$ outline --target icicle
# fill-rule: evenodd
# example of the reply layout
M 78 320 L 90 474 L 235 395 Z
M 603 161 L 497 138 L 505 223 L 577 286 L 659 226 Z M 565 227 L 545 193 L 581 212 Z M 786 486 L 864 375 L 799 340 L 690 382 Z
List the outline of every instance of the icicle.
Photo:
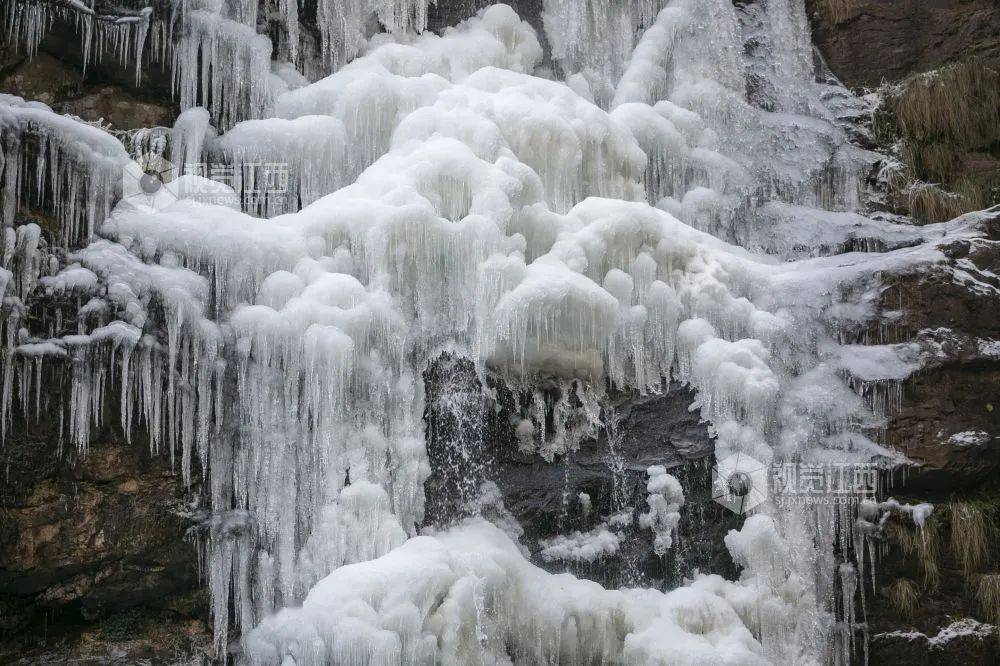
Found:
M 599 105 L 607 106 L 635 45 L 637 35 L 642 29 L 651 25 L 664 0 L 544 0 L 544 20 L 552 48 L 553 58 L 559 63 L 566 75 L 579 74 L 583 76 Z
M 180 36 L 173 53 L 173 73 L 175 89 L 179 92 L 181 109 L 185 110 L 200 105 L 209 109 L 218 126 L 225 129 L 244 119 L 261 117 L 270 106 L 272 93 L 270 75 L 271 42 L 267 37 L 257 34 L 255 28 L 223 17 L 209 10 L 185 8 L 180 17 Z
M 362 49 L 366 40 L 364 32 L 365 23 L 371 14 L 366 0 L 317 0 L 316 24 L 320 32 L 322 60 L 330 65 L 335 71 L 355 57 Z
M 215 128 L 210 125 L 210 114 L 206 109 L 199 107 L 194 107 L 181 113 L 178 117 L 170 134 L 170 159 L 180 172 L 208 175 L 204 167 L 205 143 L 216 136 Z
M 117 16 L 97 15 L 89 5 L 75 0 L 64 1 L 50 0 L 8 0 L 4 14 L 7 39 L 18 49 L 23 47 L 28 57 L 34 57 L 42 41 L 54 21 L 71 22 L 80 35 L 83 68 L 86 72 L 92 56 L 99 62 L 104 54 L 109 52 L 125 65 L 133 63 L 136 85 L 140 83 L 142 68 L 142 58 L 152 15 L 152 8 L 145 7 L 131 14 Z
M 0 96 L 0 145 L 3 149 L 3 158 L 0 162 L 4 186 L 1 194 L 4 226 L 12 226 L 15 210 L 24 205 L 41 205 L 49 201 L 61 228 L 60 239 L 63 244 L 85 241 L 93 234 L 97 226 L 109 213 L 128 157 L 123 147 L 114 137 L 100 129 L 54 113 L 44 105 L 9 96 Z

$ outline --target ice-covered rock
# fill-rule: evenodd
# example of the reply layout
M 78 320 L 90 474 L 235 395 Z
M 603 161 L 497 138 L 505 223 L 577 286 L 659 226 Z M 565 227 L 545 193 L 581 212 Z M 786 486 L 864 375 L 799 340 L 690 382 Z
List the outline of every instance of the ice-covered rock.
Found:
M 493 6 L 441 35 L 424 33 L 426 2 L 318 2 L 327 57 L 341 68 L 313 84 L 272 72 L 270 39 L 257 33 L 257 4 L 191 0 L 178 7 L 174 64 L 183 113 L 170 134 L 171 157 L 186 164 L 217 156 L 233 171 L 233 188 L 190 172 L 112 207 L 111 185 L 129 156 L 113 136 L 18 99 L 3 98 L 5 226 L 27 191 L 55 201 L 69 252 L 44 252 L 40 226 L 5 230 L 2 281 L 8 292 L 3 405 L 31 393 L 33 372 L 48 363 L 68 374 L 66 438 L 85 453 L 109 394 L 119 397 L 122 431 L 148 430 L 151 447 L 175 455 L 184 480 L 204 474 L 212 514 L 205 547 L 218 650 L 226 647 L 232 626 L 244 631 L 247 659 L 259 663 L 530 661 L 657 663 L 821 663 L 833 653 L 835 615 L 833 571 L 849 571 L 834 543 L 845 517 L 820 508 L 783 508 L 766 501 L 725 542 L 742 573 L 738 582 L 705 575 L 671 592 L 606 590 L 567 575 L 547 575 L 526 562 L 496 486 L 482 483 L 468 513 L 493 516 L 505 531 L 478 520 L 420 535 L 429 467 L 424 438 L 424 371 L 444 350 L 472 366 L 484 391 L 508 390 L 514 443 L 519 452 L 561 462 L 614 423 L 612 391 L 654 396 L 685 383 L 715 436 L 718 456 L 741 452 L 760 461 L 859 462 L 890 453 L 873 438 L 880 413 L 849 388 L 843 372 L 865 381 L 902 380 L 920 365 L 909 346 L 845 346 L 842 333 L 872 318 L 881 272 L 939 263 L 942 238 L 974 238 L 968 220 L 915 234 L 891 224 L 806 208 L 852 209 L 867 155 L 852 149 L 811 77 L 802 3 L 788 1 L 739 10 L 726 0 L 545 2 L 548 37 L 566 83 L 534 75 L 543 55 L 537 35 L 508 6 Z M 657 555 L 668 553 L 684 507 L 684 488 L 664 467 L 648 463 L 647 502 L 639 527 L 653 531 Z M 587 562 L 613 551 L 633 512 L 621 505 L 606 530 L 582 531 L 545 543 L 542 557 Z M 21 319 L 37 285 L 44 296 L 79 300 L 78 321 L 45 320 L 46 332 L 22 330 Z M 785 262 L 801 243 L 823 242 L 842 250 L 858 224 L 887 247 Z M 26 135 L 43 146 L 28 188 L 20 146 Z M 287 169 L 285 190 L 259 192 L 271 164 Z M 759 100 L 746 94 L 747 71 L 773 84 Z M 360 26 L 373 12 L 390 34 L 369 37 Z M 764 46 L 767 56 L 743 53 L 747 34 Z

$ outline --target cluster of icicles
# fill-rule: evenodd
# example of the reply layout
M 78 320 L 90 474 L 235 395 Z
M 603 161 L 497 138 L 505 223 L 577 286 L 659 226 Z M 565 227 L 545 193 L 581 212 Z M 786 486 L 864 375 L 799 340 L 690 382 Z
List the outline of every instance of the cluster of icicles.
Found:
M 84 71 L 93 59 L 99 63 L 106 54 L 115 58 L 119 62 L 133 65 L 136 83 L 140 81 L 142 70 L 142 59 L 153 9 L 146 7 L 131 13 L 113 16 L 98 14 L 91 5 L 79 0 L 4 0 L 3 19 L 5 41 L 30 56 L 34 56 L 55 21 L 63 21 L 71 24 L 80 37 Z
M 604 427 L 608 387 L 657 394 L 672 380 L 690 384 L 717 439 L 717 457 L 739 452 L 761 460 L 864 460 L 887 451 L 861 433 L 878 421 L 842 378 L 835 325 L 866 320 L 874 272 L 934 258 L 933 251 L 844 263 L 822 258 L 787 263 L 728 244 L 726 238 L 779 253 L 755 211 L 771 198 L 844 209 L 857 201 L 857 182 L 872 157 L 851 148 L 820 97 L 839 89 L 812 83 L 804 9 L 795 0 L 739 11 L 727 0 L 545 2 L 546 29 L 566 81 L 538 69 L 543 53 L 534 30 L 505 5 L 494 5 L 441 35 L 412 33 L 426 22 L 426 2 L 319 2 L 325 43 L 337 44 L 336 73 L 314 83 L 272 70 L 270 40 L 256 33 L 257 2 L 184 1 L 172 49 L 184 112 L 158 147 L 180 165 L 219 160 L 235 167 L 226 185 L 186 172 L 153 194 L 138 192 L 112 207 L 114 185 L 130 164 L 128 152 L 107 133 L 14 97 L 0 100 L 5 270 L 4 427 L 15 393 L 26 411 L 38 405 L 43 366 L 65 367 L 70 376 L 64 433 L 84 452 L 114 393 L 125 434 L 148 433 L 151 448 L 178 456 L 185 481 L 200 471 L 209 486 L 208 569 L 218 650 L 238 627 L 246 661 L 261 664 L 473 663 L 812 663 L 849 659 L 853 627 L 834 621 L 835 597 L 851 607 L 862 576 L 835 555 L 834 539 L 851 540 L 848 509 L 835 505 L 783 508 L 766 504 L 725 542 L 742 573 L 738 581 L 703 574 L 677 591 L 615 590 L 534 568 L 510 534 L 480 519 L 419 536 L 429 470 L 424 440 L 422 371 L 444 350 L 469 357 L 478 369 L 528 391 L 540 376 L 561 386 L 553 410 L 538 395 L 518 406 L 520 446 L 552 461 Z M 662 468 L 653 467 L 646 521 L 661 554 L 670 548 L 684 493 Z M 49 247 L 34 224 L 12 227 L 19 205 L 54 201 L 60 241 Z M 46 332 L 27 330 L 32 298 L 76 303 L 76 321 L 45 317 Z M 772 85 L 779 114 L 756 108 L 746 100 L 745 71 L 756 67 Z M 285 164 L 289 187 L 262 198 L 251 188 L 258 164 Z M 622 31 L 612 64 L 598 35 L 607 21 Z M 741 44 L 747 33 L 765 47 L 765 63 L 747 60 Z M 368 38 L 361 27 L 373 12 L 391 33 Z M 843 304 L 832 283 L 857 299 Z

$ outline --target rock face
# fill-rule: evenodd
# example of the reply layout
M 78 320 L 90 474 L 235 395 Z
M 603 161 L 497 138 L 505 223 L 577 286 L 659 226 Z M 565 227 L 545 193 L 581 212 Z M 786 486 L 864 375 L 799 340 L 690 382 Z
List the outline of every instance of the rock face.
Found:
M 19 412 L 13 415 L 0 456 L 4 477 L 0 487 L 0 663 L 60 663 L 93 657 L 99 662 L 135 663 L 146 658 L 161 664 L 180 656 L 200 654 L 209 640 L 207 602 L 199 576 L 196 544 L 186 537 L 199 488 L 185 488 L 164 453 L 151 454 L 145 441 L 126 442 L 112 426 L 97 431 L 86 456 L 59 444 L 58 381 L 46 384 L 40 419 L 26 419 Z M 31 60 L 0 46 L 0 91 L 49 104 L 53 109 L 120 130 L 171 124 L 176 113 L 170 99 L 146 93 L 131 82 L 102 78 L 101 72 L 116 69 L 113 59 L 84 76 L 71 58 L 80 41 L 74 36 L 60 38 L 57 30 Z M 110 414 L 107 423 L 116 423 L 118 418 Z
M 711 500 L 711 469 L 714 462 L 714 442 L 697 412 L 688 411 L 694 395 L 689 390 L 674 384 L 667 393 L 657 396 L 622 396 L 615 408 L 617 422 L 611 442 L 607 431 L 580 444 L 580 448 L 555 463 L 547 463 L 538 455 L 520 453 L 515 442 L 493 448 L 499 469 L 498 480 L 505 504 L 525 530 L 521 541 L 533 552 L 535 563 L 552 571 L 570 571 L 613 588 L 659 581 L 671 586 L 694 570 L 724 574 L 734 569 L 722 540 L 729 529 L 739 529 L 743 518 L 725 510 Z M 648 510 L 646 486 L 651 466 L 662 466 L 682 483 L 686 494 L 675 546 L 664 558 L 654 553 L 652 531 L 638 527 L 638 515 Z M 547 560 L 539 556 L 542 541 L 573 532 L 586 533 L 608 522 L 608 517 L 616 514 L 632 521 L 620 532 L 620 552 L 594 563 Z M 589 506 L 580 501 L 581 493 L 589 497 Z
M 471 362 L 444 357 L 426 372 L 427 407 L 427 446 L 433 472 L 426 486 L 429 524 L 443 525 L 467 515 L 471 507 L 481 511 L 483 503 L 500 499 L 536 564 L 554 572 L 568 571 L 615 588 L 631 585 L 672 584 L 695 569 L 723 574 L 733 573 L 733 566 L 722 540 L 728 530 L 740 528 L 743 519 L 712 501 L 711 486 L 715 444 L 699 414 L 688 409 L 694 398 L 690 390 L 675 384 L 661 396 L 622 395 L 613 400 L 614 426 L 602 429 L 596 438 L 583 438 L 577 450 L 551 461 L 519 446 L 512 409 L 513 397 L 500 386 L 491 386 L 497 401 L 485 399 Z M 686 493 L 675 546 L 663 558 L 654 552 L 652 531 L 639 527 L 638 516 L 648 510 L 646 486 L 652 466 L 662 466 L 681 481 Z M 603 526 L 619 536 L 619 551 L 592 562 L 541 556 L 545 542 L 561 535 L 590 532 Z
M 996 316 L 1000 303 L 1000 210 L 978 223 L 984 237 L 975 241 L 957 241 L 943 246 L 946 259 L 930 271 L 889 277 L 883 296 L 883 309 L 900 314 L 896 321 L 902 338 L 916 340 L 925 350 L 927 365 L 905 384 L 902 402 L 887 431 L 888 441 L 917 464 L 908 473 L 907 488 L 909 492 L 938 493 L 944 498 L 958 489 L 969 492 L 996 479 L 1000 469 L 1000 323 Z
M 997 629 L 980 623 L 988 613 L 975 600 L 976 575 L 965 572 L 951 552 L 948 502 L 969 502 L 996 518 L 995 480 L 1000 470 L 1000 329 L 995 313 L 1000 311 L 1000 213 L 999 209 L 980 223 L 983 239 L 944 244 L 942 261 L 931 270 L 883 277 L 885 286 L 880 307 L 889 324 L 879 335 L 885 343 L 914 342 L 923 350 L 926 366 L 899 386 L 884 439 L 915 463 L 897 476 L 890 492 L 904 501 L 935 503 L 937 509 L 925 533 L 908 526 L 886 538 L 866 602 L 868 653 L 857 652 L 857 661 L 878 664 L 997 664 Z M 935 0 L 929 3 L 906 0 L 808 0 L 816 44 L 829 67 L 848 87 L 874 87 L 972 57 L 995 65 L 1000 63 L 1000 5 L 992 0 Z M 951 150 L 968 162 L 960 171 L 975 178 L 996 169 L 989 149 L 959 145 L 951 139 Z M 899 581 L 912 581 L 920 601 L 893 603 L 886 591 Z M 992 547 L 981 570 L 994 572 L 1000 564 Z M 917 562 L 933 562 L 932 581 Z
M 982 216 L 978 226 L 984 237 L 971 241 L 956 241 L 942 246 L 943 260 L 929 271 L 886 276 L 881 308 L 896 324 L 887 334 L 891 340 L 913 341 L 922 348 L 926 366 L 902 384 L 899 407 L 891 416 L 885 440 L 912 461 L 889 491 L 902 501 L 934 503 L 935 510 L 924 532 L 908 524 L 899 526 L 884 541 L 867 607 L 870 664 L 996 664 L 998 630 L 980 623 L 992 617 L 977 601 L 978 574 L 993 572 L 1000 565 L 995 548 L 989 547 L 977 571 L 967 572 L 954 555 L 953 507 L 970 505 L 983 513 L 987 532 L 993 535 L 1000 512 L 995 492 L 1000 466 L 1000 326 L 995 315 L 1000 309 L 1000 210 Z M 887 597 L 886 588 L 903 579 L 920 587 L 920 603 L 901 608 Z M 928 577 L 923 561 L 932 561 L 933 574 Z
M 65 650 L 78 655 L 89 647 L 105 654 L 111 644 L 138 659 L 142 655 L 191 652 L 206 638 L 206 608 L 200 591 L 195 544 L 184 537 L 193 517 L 197 490 L 184 488 L 178 474 L 172 473 L 168 456 L 151 454 L 142 442 L 127 443 L 110 427 L 97 434 L 90 450 L 84 457 L 71 450 L 60 451 L 56 419 L 26 424 L 16 416 L 0 456 L 5 473 L 0 522 L 0 662 L 22 656 L 29 664 Z M 147 625 L 160 627 L 159 633 L 138 630 Z
M 955 60 L 977 56 L 1000 62 L 1000 4 L 992 0 L 808 0 L 807 4 L 814 19 L 814 40 L 833 72 L 849 87 L 876 87 L 883 81 L 897 81 L 912 73 L 926 71 Z
M 868 586 L 865 617 L 868 637 L 868 663 L 906 666 L 946 664 L 991 665 L 997 663 L 1000 635 L 994 621 L 990 625 L 984 621 L 984 611 L 976 602 L 976 575 L 968 576 L 952 551 L 950 537 L 953 515 L 947 504 L 936 505 L 932 520 L 920 532 L 906 521 L 893 525 L 880 548 L 882 552 L 876 566 L 876 575 Z M 914 536 L 931 545 L 934 580 L 926 580 L 923 555 L 907 549 Z M 901 606 L 891 598 L 890 587 L 900 581 L 911 581 L 919 596 Z M 863 657 L 859 650 L 856 661 L 860 664 Z
M 56 112 L 72 114 L 88 121 L 103 120 L 103 124 L 115 130 L 129 130 L 147 127 L 172 125 L 177 112 L 168 98 L 159 98 L 140 95 L 141 90 L 131 85 L 102 82 L 98 77 L 82 77 L 76 68 L 43 51 L 30 60 L 9 55 L 5 66 L 0 68 L 0 91 L 47 104 Z
M 906 664 L 910 666 L 931 666 L 935 664 L 962 664 L 966 666 L 990 666 L 997 663 L 995 658 L 996 652 L 1000 647 L 997 640 L 996 628 L 991 625 L 984 625 L 970 618 L 965 618 L 950 623 L 935 635 L 929 636 L 916 630 L 883 632 L 873 635 L 870 646 L 870 664 Z

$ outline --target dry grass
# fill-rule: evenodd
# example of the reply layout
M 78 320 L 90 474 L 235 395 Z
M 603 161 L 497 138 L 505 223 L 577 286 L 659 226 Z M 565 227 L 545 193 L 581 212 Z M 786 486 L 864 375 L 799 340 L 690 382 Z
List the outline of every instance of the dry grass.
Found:
M 962 169 L 962 153 L 955 145 L 941 140 L 925 144 L 913 142 L 905 144 L 903 148 L 903 158 L 906 163 L 912 166 L 913 171 L 932 181 L 941 181 L 948 180 Z
M 911 580 L 904 578 L 899 578 L 888 586 L 883 588 L 882 592 L 891 608 L 896 612 L 899 617 L 906 619 L 912 619 L 918 606 L 919 594 L 918 586 Z
M 911 215 L 919 221 L 926 223 L 943 222 L 980 208 L 971 204 L 960 194 L 947 191 L 935 184 L 916 181 L 909 183 L 902 193 Z
M 914 559 L 921 576 L 921 584 L 924 589 L 935 589 L 940 582 L 941 576 L 939 564 L 940 544 L 940 535 L 937 522 L 933 519 L 927 521 L 922 529 L 917 528 L 911 529 L 898 523 L 892 523 L 889 527 L 890 532 L 897 542 L 903 554 Z
M 952 554 L 961 567 L 967 578 L 987 565 L 988 551 L 990 546 L 992 529 L 986 513 L 976 504 L 970 503 L 952 502 L 947 506 L 951 522 L 950 545 Z
M 892 200 L 920 222 L 937 222 L 947 220 L 970 211 L 987 208 L 1000 202 L 1000 170 L 996 169 L 997 152 L 1000 147 L 1000 69 L 981 60 L 973 59 L 909 78 L 887 97 L 886 102 L 873 118 L 873 129 L 884 143 L 900 141 L 900 157 L 905 166 L 889 184 Z
M 1000 203 L 1000 171 L 974 171 L 965 173 L 955 181 L 953 189 L 959 194 L 974 205 L 974 209 L 985 209 Z
M 980 611 L 985 621 L 996 626 L 1000 626 L 1000 574 L 995 574 L 984 575 L 979 577 L 976 589 L 976 601 Z
M 818 0 L 817 4 L 820 10 L 831 22 L 835 24 L 843 22 L 851 18 L 855 15 L 858 5 L 857 0 Z
M 895 110 L 902 136 L 909 140 L 921 142 L 943 141 L 967 149 L 991 145 L 1000 132 L 1000 71 L 981 60 L 973 59 L 911 78 L 904 83 L 902 92 L 896 100 Z

